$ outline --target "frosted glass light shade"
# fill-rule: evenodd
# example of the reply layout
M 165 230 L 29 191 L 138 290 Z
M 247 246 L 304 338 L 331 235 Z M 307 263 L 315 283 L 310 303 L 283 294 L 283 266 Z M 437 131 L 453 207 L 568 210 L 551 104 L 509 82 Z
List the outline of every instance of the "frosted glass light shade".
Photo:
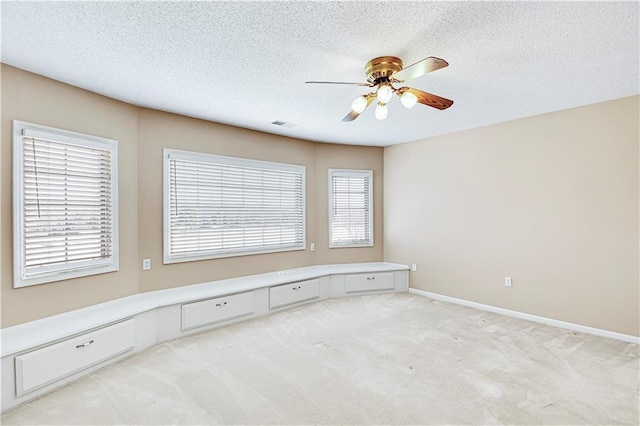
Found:
M 351 106 L 352 110 L 358 114 L 362 113 L 367 106 L 367 101 L 365 97 L 366 96 L 360 96 L 356 99 L 355 99 Z
M 384 104 L 388 103 L 391 99 L 393 94 L 393 90 L 390 86 L 386 85 L 382 85 L 378 88 L 377 93 L 377 98 L 379 102 Z
M 402 104 L 405 108 L 410 109 L 415 105 L 417 101 L 417 97 L 412 93 L 408 92 L 404 92 L 400 97 L 400 100 Z
M 378 104 L 375 111 L 375 115 L 376 119 L 381 120 L 383 120 L 387 118 L 388 113 L 388 109 L 387 105 L 382 103 L 378 103 Z

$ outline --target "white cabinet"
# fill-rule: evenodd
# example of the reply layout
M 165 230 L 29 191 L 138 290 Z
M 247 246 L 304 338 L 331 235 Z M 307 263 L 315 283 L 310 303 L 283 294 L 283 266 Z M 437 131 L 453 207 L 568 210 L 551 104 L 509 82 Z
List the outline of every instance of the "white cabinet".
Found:
M 306 281 L 272 287 L 269 290 L 269 303 L 270 309 L 274 309 L 280 307 L 296 303 L 319 298 L 319 279 L 315 279 Z
M 135 347 L 135 320 L 132 319 L 106 327 L 15 357 L 16 379 L 16 395 L 20 396 L 60 379 L 114 357 L 130 350 Z
M 394 290 L 394 272 L 385 272 L 383 273 L 354 274 L 346 276 L 346 282 L 345 287 L 346 293 L 352 293 L 372 291 Z
M 254 304 L 253 291 L 206 300 L 182 305 L 182 330 L 184 331 L 203 326 L 240 317 L 252 314 L 254 310 Z
M 264 315 L 304 303 L 353 295 L 392 291 L 401 292 L 408 290 L 408 266 L 374 262 L 362 264 L 319 265 L 180 287 L 130 296 L 74 311 L 0 330 L 0 370 L 0 406 L 2 411 L 33 399 L 127 356 L 162 342 Z

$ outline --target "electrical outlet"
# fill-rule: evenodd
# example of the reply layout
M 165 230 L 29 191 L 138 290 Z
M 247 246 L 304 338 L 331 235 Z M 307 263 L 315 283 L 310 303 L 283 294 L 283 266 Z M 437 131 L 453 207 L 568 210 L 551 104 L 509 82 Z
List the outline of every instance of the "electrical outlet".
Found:
M 315 243 L 310 243 L 310 251 L 315 251 Z
M 512 285 L 512 278 L 510 277 L 505 277 L 504 281 L 504 285 L 507 287 L 511 287 Z
M 151 260 L 149 259 L 143 259 L 142 266 L 143 270 L 150 270 L 151 268 Z
M 417 272 L 417 263 L 416 265 L 415 263 L 411 265 L 411 269 L 413 272 Z

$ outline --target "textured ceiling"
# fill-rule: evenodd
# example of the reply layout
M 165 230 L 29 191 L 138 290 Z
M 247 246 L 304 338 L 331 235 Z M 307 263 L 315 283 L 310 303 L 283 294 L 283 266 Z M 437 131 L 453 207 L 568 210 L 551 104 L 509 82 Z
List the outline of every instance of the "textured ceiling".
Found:
M 635 94 L 639 94 L 639 2 L 161 2 L 2 2 L 2 62 L 133 104 L 278 134 L 324 142 L 385 146 Z M 372 106 L 355 121 L 347 123 L 341 121 L 355 97 L 367 91 L 362 86 L 306 85 L 305 80 L 365 81 L 364 64 L 371 58 L 384 55 L 400 56 L 407 65 L 429 56 L 444 58 L 450 66 L 406 84 L 456 101 L 452 107 L 442 112 L 422 105 L 406 111 L 396 97 L 389 105 L 388 120 L 376 121 Z M 270 123 L 276 120 L 295 123 L 295 128 L 278 127 Z

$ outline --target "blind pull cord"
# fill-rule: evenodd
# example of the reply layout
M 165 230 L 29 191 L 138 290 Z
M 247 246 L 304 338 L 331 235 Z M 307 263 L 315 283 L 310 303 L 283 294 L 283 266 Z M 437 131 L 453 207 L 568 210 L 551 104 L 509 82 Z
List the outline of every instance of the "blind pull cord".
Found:
M 36 151 L 35 138 L 32 137 L 33 156 L 34 158 L 34 172 L 35 178 L 36 196 L 37 212 L 39 220 L 41 217 L 40 210 L 39 189 L 38 179 L 37 162 Z
M 176 218 L 178 215 L 178 195 L 176 167 L 176 160 L 174 159 L 175 160 L 171 160 L 170 159 L 173 170 L 173 183 L 175 194 L 174 192 L 175 202 L 175 212 Z

